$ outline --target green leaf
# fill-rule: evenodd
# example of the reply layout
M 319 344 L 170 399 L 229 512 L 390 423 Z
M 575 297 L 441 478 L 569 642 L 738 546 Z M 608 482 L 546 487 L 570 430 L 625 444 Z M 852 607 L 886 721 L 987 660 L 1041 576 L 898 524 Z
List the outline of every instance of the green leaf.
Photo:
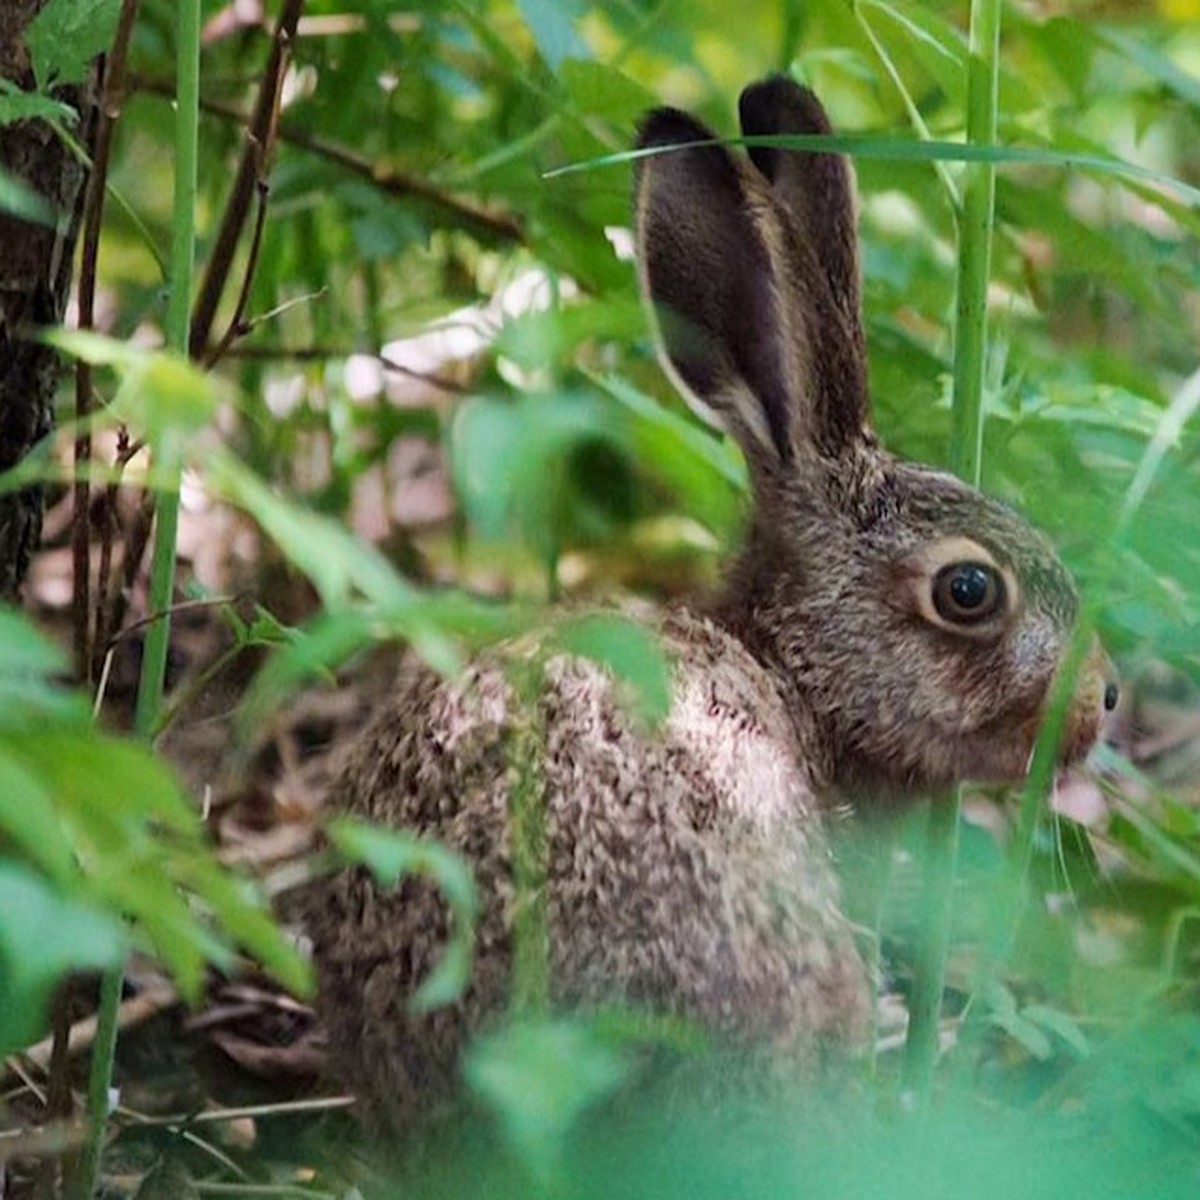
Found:
M 57 122 L 68 126 L 78 122 L 78 113 L 71 106 L 44 95 L 25 92 L 9 81 L 0 79 L 0 126 L 24 120 L 45 120 Z
M 19 178 L 4 170 L 0 170 L 0 213 L 5 213 L 29 222 L 52 228 L 57 224 L 54 210 L 39 194 L 30 188 Z
M 90 331 L 51 329 L 43 335 L 46 341 L 68 354 L 94 365 L 114 367 L 120 377 L 120 384 L 110 406 L 111 414 L 121 421 L 145 432 L 153 443 L 166 447 L 172 458 L 177 458 L 187 447 L 188 439 L 209 424 L 216 410 L 218 395 L 215 380 L 186 360 L 168 351 L 152 350 Z
M 894 26 L 889 41 L 901 38 L 942 90 L 950 104 L 960 107 L 965 99 L 967 46 L 961 32 L 948 22 L 939 17 L 926 6 L 916 5 L 902 7 L 879 0 L 862 0 L 863 8 L 871 10 L 883 18 L 884 24 Z
M 36 1038 L 43 1025 L 45 1010 L 54 987 L 67 972 L 89 969 L 108 969 L 121 964 L 127 943 L 120 921 L 75 901 L 64 899 L 25 867 L 6 859 L 0 859 L 0 1058 Z
M 377 549 L 359 540 L 342 525 L 328 517 L 307 510 L 275 494 L 266 483 L 230 455 L 223 453 L 212 456 L 207 469 L 210 485 L 227 500 L 245 510 L 277 544 L 291 562 L 309 578 L 327 607 L 338 608 L 355 596 L 365 597 L 385 608 L 400 609 L 413 602 L 418 594 L 393 568 Z
M 1091 1053 L 1091 1047 L 1087 1036 L 1076 1020 L 1067 1013 L 1044 1005 L 1029 1005 L 1022 1009 L 1022 1016 L 1028 1020 L 1056 1035 L 1073 1051 L 1081 1058 L 1088 1057 Z
M 613 66 L 575 57 L 563 62 L 559 72 L 561 83 L 577 109 L 591 119 L 602 119 L 620 128 L 632 129 L 643 114 L 660 101 L 654 93 Z
M 120 0 L 50 0 L 27 28 L 26 40 L 39 90 L 45 91 L 50 87 L 82 82 L 87 78 L 91 61 L 110 47 L 116 31 L 120 10 Z
M 89 731 L 49 728 L 36 737 L 8 740 L 8 753 L 21 760 L 56 797 L 56 802 L 83 815 L 97 809 L 111 814 L 118 820 L 142 822 L 152 819 L 157 825 L 185 835 L 197 836 L 200 821 L 168 767 L 141 745 Z
M 587 58 L 589 53 L 587 46 L 576 31 L 575 23 L 582 11 L 578 0 L 517 0 L 517 6 L 534 37 L 539 51 L 551 69 L 557 71 L 565 58 Z
M 473 1044 L 468 1053 L 464 1071 L 469 1087 L 496 1115 L 517 1157 L 540 1180 L 549 1181 L 558 1166 L 571 1129 L 587 1110 L 616 1091 L 629 1074 L 629 1060 L 608 1040 L 598 1036 L 587 1024 L 569 1019 L 518 1023 Z
M 67 656 L 57 645 L 41 634 L 23 614 L 8 607 L 0 606 L 0 676 L 13 675 L 28 677 L 63 675 L 70 671 Z
M 567 651 L 593 660 L 608 668 L 618 680 L 628 685 L 632 692 L 635 711 L 640 718 L 652 724 L 659 722 L 668 714 L 671 699 L 669 668 L 661 647 L 651 631 L 631 620 L 617 615 L 599 614 L 566 621 L 558 626 L 553 641 Z
M 23 851 L 29 861 L 36 864 L 60 887 L 65 887 L 77 874 L 70 842 L 66 838 L 56 810 L 53 796 L 40 778 L 7 752 L 4 742 L 0 740 L 0 829 L 15 847 Z
M 190 889 L 197 898 L 210 909 L 222 934 L 240 945 L 291 991 L 299 995 L 311 995 L 313 983 L 310 965 L 284 937 L 258 884 L 235 874 L 204 854 L 191 857 L 183 861 L 177 874 L 180 882 Z
M 696 519 L 723 540 L 731 540 L 740 523 L 749 486 L 745 462 L 732 439 L 715 435 L 694 421 L 673 412 L 617 375 L 587 376 L 590 380 L 629 413 L 629 435 L 640 464 L 663 480 L 676 495 L 685 514 Z
M 460 857 L 436 842 L 400 830 L 386 829 L 343 818 L 331 824 L 327 831 L 333 844 L 350 860 L 364 864 L 382 885 L 392 887 L 409 875 L 420 875 L 430 878 L 443 894 L 455 918 L 451 937 L 437 966 L 409 1001 L 410 1012 L 424 1013 L 458 999 L 469 981 L 473 952 L 474 927 L 478 906 L 476 886 L 469 868 Z
M 483 538 L 497 540 L 507 533 L 515 533 L 549 565 L 566 546 L 605 538 L 629 519 L 631 505 L 626 433 L 618 410 L 594 395 L 523 394 L 513 399 L 477 397 L 460 406 L 451 427 L 450 448 L 452 470 L 467 517 Z
M 1095 31 L 1095 37 L 1141 69 L 1179 98 L 1194 108 L 1200 109 L 1200 78 L 1177 65 L 1174 61 L 1148 43 L 1145 38 L 1135 38 L 1116 28 L 1103 27 Z

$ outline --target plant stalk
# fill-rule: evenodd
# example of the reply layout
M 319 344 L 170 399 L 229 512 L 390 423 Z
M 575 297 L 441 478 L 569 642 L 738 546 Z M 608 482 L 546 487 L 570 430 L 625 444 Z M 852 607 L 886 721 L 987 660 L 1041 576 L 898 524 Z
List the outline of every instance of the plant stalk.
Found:
M 987 299 L 994 218 L 995 162 L 983 159 L 967 163 L 959 228 L 950 463 L 955 473 L 976 487 L 981 479 L 985 378 L 987 359 Z M 922 911 L 922 941 L 906 1048 L 906 1083 L 923 1106 L 928 1104 L 939 1047 L 938 1028 L 954 906 L 952 902 L 962 797 L 957 791 L 931 799 L 926 845 L 927 855 Z M 967 144 L 988 147 L 994 145 L 997 120 L 1001 0 L 972 0 L 968 51 Z
M 177 354 L 187 355 L 188 323 L 195 254 L 195 212 L 197 192 L 201 0 L 178 0 L 176 21 L 178 74 L 175 155 L 176 166 L 170 274 L 171 287 L 166 320 L 166 346 Z M 145 642 L 134 727 L 142 737 L 149 737 L 157 724 L 162 696 L 170 628 L 170 609 L 174 585 L 179 505 L 179 446 L 171 444 L 169 432 L 154 452 L 169 469 L 168 482 L 159 498 L 151 580 L 150 611 L 159 617 L 149 625 Z M 88 1131 L 76 1188 L 77 1200 L 84 1200 L 95 1193 L 111 1086 L 123 973 L 119 970 L 107 974 L 102 982 L 97 1036 L 92 1055 L 89 1082 Z

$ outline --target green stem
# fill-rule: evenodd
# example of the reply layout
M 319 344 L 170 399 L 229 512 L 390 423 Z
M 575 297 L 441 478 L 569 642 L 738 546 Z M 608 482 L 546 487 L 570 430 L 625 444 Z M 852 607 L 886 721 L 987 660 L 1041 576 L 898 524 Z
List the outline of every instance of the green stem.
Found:
M 201 0 L 177 0 L 178 81 L 175 162 L 176 167 L 171 264 L 171 288 L 166 325 L 167 347 L 178 354 L 187 354 L 189 311 L 195 253 L 195 212 L 197 185 Z M 145 643 L 134 728 L 148 738 L 156 726 L 161 705 L 170 626 L 169 613 L 173 592 L 179 507 L 178 448 L 167 436 L 154 452 L 168 468 L 168 484 L 160 494 L 151 578 L 150 610 L 161 617 L 149 626 Z M 81 1200 L 95 1193 L 115 1056 L 117 1019 L 124 975 L 119 969 L 103 978 L 98 1016 L 98 1033 L 90 1065 L 88 1128 L 75 1194 Z
M 508 755 L 511 781 L 508 806 L 514 888 L 513 919 L 513 969 L 512 1010 L 518 1017 L 546 1013 L 550 1000 L 548 911 L 546 906 L 547 840 L 544 788 L 545 728 L 539 710 L 543 663 L 515 665 L 510 678 L 518 707 L 508 737 Z
M 981 478 L 984 387 L 987 353 L 987 300 L 994 215 L 995 166 L 983 159 L 967 165 L 960 220 L 955 331 L 951 466 L 960 477 L 977 487 Z M 923 1105 L 928 1102 L 938 1051 L 938 1025 L 953 915 L 952 893 L 957 855 L 961 797 L 957 793 L 932 798 L 929 818 L 921 948 L 907 1046 L 906 1080 Z M 986 147 L 994 144 L 997 119 L 1000 0 L 972 0 L 968 54 L 967 143 Z
M 96 1036 L 93 1046 L 88 1085 L 87 1108 L 88 1130 L 78 1169 L 73 1178 L 72 1200 L 87 1200 L 96 1193 L 103 1136 L 110 1108 L 109 1100 L 112 1078 L 112 1067 L 115 1055 L 118 1018 L 124 973 L 118 970 L 104 974 L 101 980 Z
M 967 164 L 960 225 L 956 308 L 951 453 L 951 468 L 967 482 L 978 487 L 981 478 L 984 384 L 987 353 L 987 323 L 986 308 L 994 219 L 995 163 L 984 160 Z M 988 147 L 994 144 L 997 121 L 1000 0 L 972 0 L 968 56 L 967 143 Z
M 951 937 L 952 893 L 958 851 L 960 806 L 958 792 L 951 792 L 931 798 L 926 837 L 927 848 L 922 883 L 920 930 L 913 992 L 909 1007 L 909 1028 L 905 1047 L 906 1057 L 905 1068 L 906 1086 L 924 1102 L 928 1099 L 939 1050 L 939 1028 L 945 971 Z
M 199 102 L 199 48 L 200 0 L 180 0 L 177 12 L 178 60 L 177 111 L 175 158 L 176 167 L 170 275 L 171 284 L 166 323 L 167 349 L 186 356 L 195 249 Z M 144 648 L 134 729 L 149 738 L 158 724 L 170 631 L 169 611 L 173 595 L 179 505 L 178 448 L 169 441 L 154 448 L 167 472 L 167 483 L 159 495 L 151 576 L 150 611 L 160 617 L 148 627 Z

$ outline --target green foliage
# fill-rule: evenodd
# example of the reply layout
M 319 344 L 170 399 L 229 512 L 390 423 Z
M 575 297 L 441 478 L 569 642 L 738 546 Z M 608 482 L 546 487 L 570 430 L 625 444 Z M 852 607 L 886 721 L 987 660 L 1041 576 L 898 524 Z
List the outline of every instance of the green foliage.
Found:
M 634 713 L 651 724 L 666 718 L 670 702 L 668 666 L 653 634 L 634 622 L 606 614 L 596 614 L 560 623 L 552 641 L 569 653 L 591 659 L 607 667 L 615 679 L 627 685 L 632 695 Z
M 612 1061 L 585 1042 L 588 1027 L 523 1029 L 501 1047 L 491 1040 L 480 1047 L 487 1101 L 500 1107 L 504 1142 L 499 1146 L 477 1136 L 439 1144 L 380 1194 L 447 1200 L 482 1194 L 497 1197 L 551 1196 L 574 1200 L 615 1196 L 701 1199 L 745 1195 L 777 1200 L 800 1196 L 949 1200 L 966 1195 L 999 1200 L 1113 1200 L 1133 1196 L 1189 1197 L 1194 1147 L 1187 1125 L 1196 1115 L 1196 1098 L 1179 1063 L 1194 1050 L 1200 1029 L 1193 1017 L 1135 1031 L 1100 1060 L 1088 1063 L 1063 1091 L 1068 1103 L 1049 1111 L 1023 1111 L 983 1104 L 972 1094 L 950 1089 L 925 1115 L 880 1111 L 864 1095 L 832 1088 L 778 1092 L 769 1098 L 729 1089 L 729 1062 L 715 1062 L 708 1074 L 688 1074 L 685 1087 L 672 1089 L 669 1071 L 647 1084 L 642 1101 L 595 1106 L 612 1078 Z M 570 1080 L 561 1065 L 569 1053 L 586 1063 L 582 1080 Z M 560 1113 L 578 1109 L 581 1098 L 593 1105 L 565 1131 Z
M 69 968 L 113 966 L 127 944 L 140 945 L 164 962 L 187 997 L 197 998 L 206 964 L 231 967 L 237 945 L 247 949 L 295 989 L 307 990 L 307 969 L 274 928 L 257 886 L 229 874 L 213 860 L 200 819 L 166 767 L 146 749 L 99 732 L 83 699 L 56 682 L 64 666 L 60 652 L 12 611 L 0 611 L 0 891 L 0 975 L 1 1049 L 11 1051 L 39 1029 L 51 989 Z
M 501 1033 L 476 1041 L 464 1069 L 468 1085 L 498 1116 L 514 1153 L 543 1187 L 563 1168 L 567 1135 L 587 1110 L 613 1093 L 628 1076 L 630 1067 L 616 1046 L 596 1036 L 595 1030 L 576 1020 L 515 1022 Z
M 42 90 L 81 82 L 87 78 L 94 58 L 109 49 L 115 32 L 120 9 L 120 0 L 49 0 L 26 31 L 26 44 L 30 54 L 38 87 Z
M 119 919 L 78 901 L 66 900 L 42 878 L 4 857 L 0 857 L 0 910 L 5 914 L 0 923 L 0 1056 L 16 1051 L 36 1038 L 54 988 L 68 972 L 84 969 L 112 969 L 122 963 L 127 947 L 126 933 Z
M 476 646 L 520 634 L 536 665 L 560 649 L 604 662 L 650 721 L 663 715 L 667 666 L 645 629 L 610 616 L 546 617 L 545 594 L 607 595 L 624 586 L 672 597 L 713 576 L 744 518 L 748 478 L 736 447 L 690 414 L 658 370 L 620 234 L 629 226 L 630 144 L 639 115 L 655 102 L 683 105 L 730 134 L 737 89 L 770 69 L 787 69 L 819 90 L 859 175 L 870 371 L 877 429 L 899 454 L 947 464 L 957 227 L 967 161 L 996 165 L 998 222 L 988 297 L 991 338 L 984 371 L 984 484 L 1045 526 L 1081 580 L 1101 638 L 1127 671 L 1172 672 L 1184 694 L 1200 684 L 1200 550 L 1191 534 L 1200 505 L 1199 440 L 1186 402 L 1200 342 L 1199 33 L 1180 16 L 1193 0 L 1160 0 L 1119 24 L 1086 8 L 1006 8 L 997 146 L 964 149 L 968 59 L 962 5 L 904 0 L 782 5 L 534 0 L 309 1 L 304 12 L 323 24 L 297 38 L 269 174 L 269 205 L 240 336 L 213 378 L 125 339 L 163 324 L 161 248 L 169 241 L 173 114 L 159 84 L 174 74 L 175 0 L 142 0 L 130 64 L 136 79 L 115 144 L 101 265 L 116 340 L 60 336 L 58 344 L 98 365 L 99 431 L 125 421 L 133 434 L 173 446 L 197 485 L 247 515 L 312 586 L 321 607 L 306 620 L 269 615 L 236 633 L 242 644 L 276 646 L 243 707 L 243 733 L 291 691 L 381 640 L 403 641 L 448 673 Z M 805 1097 L 770 1111 L 649 1106 L 624 1125 L 590 1124 L 620 1093 L 633 1059 L 587 1025 L 524 1023 L 476 1047 L 470 1080 L 506 1138 L 504 1154 L 485 1159 L 490 1194 L 527 1194 L 530 1178 L 550 1194 L 867 1194 L 976 1195 L 1168 1195 L 1194 1172 L 1195 1024 L 1185 1015 L 1128 1031 L 1138 1015 L 1188 1010 L 1196 991 L 1200 840 L 1192 785 L 1174 796 L 1110 757 L 1117 774 L 1101 859 L 1074 825 L 1038 818 L 1030 829 L 1029 866 L 1015 896 L 992 834 L 965 827 L 949 974 L 968 1011 L 946 1072 L 972 1084 L 937 1103 L 924 1127 L 895 1117 L 893 1067 L 885 1053 L 860 1106 Z M 82 699 L 55 683 L 62 664 L 14 615 L 0 613 L 0 902 L 0 1049 L 25 1036 L 62 967 L 110 965 L 124 938 L 155 951 L 193 988 L 205 960 L 223 965 L 240 942 L 298 981 L 248 886 L 213 867 L 194 811 L 150 754 L 94 730 Z M 265 40 L 248 31 L 206 43 L 197 234 L 209 254 L 244 134 L 228 114 L 249 110 Z M 387 474 L 394 445 L 417 439 L 446 462 L 459 507 L 450 522 L 386 519 L 412 574 L 349 529 L 364 474 Z M 404 833 L 335 828 L 337 846 L 390 882 L 411 871 L 434 878 L 456 909 L 455 940 L 419 1003 L 448 1001 L 467 981 L 473 893 L 458 861 Z M 116 2 L 51 0 L 30 37 L 40 89 L 74 80 L 111 34 Z M 890 984 L 907 985 L 922 859 L 911 836 L 878 923 Z M 54 101 L 0 87 L 0 123 L 37 115 L 69 123 Z M 459 1176 L 436 1195 L 478 1194 L 480 1160 L 447 1152 L 428 1172 Z M 374 396 L 352 385 L 347 360 L 381 351 L 398 362 Z M 0 176 L 0 207 L 33 219 L 43 206 L 13 179 Z M 244 237 L 214 329 L 226 329 L 248 258 Z M 61 935 L 44 966 L 27 961 L 28 935 L 50 924 Z M 997 913 L 1004 914 L 1002 963 L 979 965 L 995 946 Z M 1032 1157 L 1046 1169 L 1032 1185 L 1022 1172 Z

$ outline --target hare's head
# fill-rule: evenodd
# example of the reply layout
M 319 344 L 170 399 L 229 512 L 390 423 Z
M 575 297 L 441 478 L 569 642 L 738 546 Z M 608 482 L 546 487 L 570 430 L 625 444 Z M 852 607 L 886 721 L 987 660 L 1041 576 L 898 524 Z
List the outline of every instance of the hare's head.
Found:
M 683 112 L 662 108 L 647 116 L 638 145 L 680 147 L 639 160 L 636 184 L 636 231 L 642 291 L 654 308 L 662 361 L 688 400 L 735 435 L 750 465 L 756 502 L 745 551 L 732 573 L 725 617 L 784 681 L 803 721 L 813 724 L 825 761 L 813 765 L 833 785 L 889 791 L 936 788 L 962 779 L 1011 780 L 1025 773 L 1055 673 L 1070 639 L 1078 602 L 1072 581 L 1049 544 L 1013 512 L 943 472 L 897 460 L 882 449 L 871 431 L 861 316 L 852 176 L 842 156 L 757 146 L 745 158 L 715 144 L 712 132 Z M 741 126 L 747 136 L 829 133 L 827 118 L 813 94 L 783 77 L 748 87 L 740 99 Z M 1061 751 L 1067 762 L 1086 754 L 1114 697 L 1098 647 L 1083 666 Z

